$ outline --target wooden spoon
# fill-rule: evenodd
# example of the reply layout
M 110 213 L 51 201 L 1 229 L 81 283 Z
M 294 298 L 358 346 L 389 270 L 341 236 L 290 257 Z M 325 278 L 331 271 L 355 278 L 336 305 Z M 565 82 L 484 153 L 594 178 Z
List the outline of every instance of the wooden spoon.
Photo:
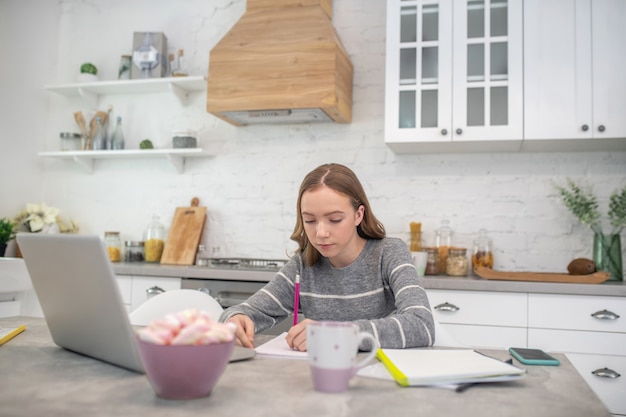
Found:
M 90 140 L 87 129 L 86 125 L 86 121 L 84 115 L 81 110 L 74 113 L 74 118 L 81 132 L 83 139 L 81 143 L 81 150 L 86 150 L 91 148 L 86 146 L 89 145 Z

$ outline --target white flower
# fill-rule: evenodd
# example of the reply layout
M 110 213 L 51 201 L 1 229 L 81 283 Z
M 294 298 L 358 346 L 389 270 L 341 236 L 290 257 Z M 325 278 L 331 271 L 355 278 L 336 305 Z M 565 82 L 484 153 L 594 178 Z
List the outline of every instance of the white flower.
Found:
M 39 232 L 45 229 L 48 230 L 58 225 L 61 232 L 77 232 L 77 227 L 72 221 L 70 226 L 65 225 L 65 223 L 61 221 L 58 208 L 50 207 L 43 203 L 39 204 L 28 203 L 25 209 L 20 212 L 13 222 L 19 227 L 21 225 L 25 227 L 29 232 Z

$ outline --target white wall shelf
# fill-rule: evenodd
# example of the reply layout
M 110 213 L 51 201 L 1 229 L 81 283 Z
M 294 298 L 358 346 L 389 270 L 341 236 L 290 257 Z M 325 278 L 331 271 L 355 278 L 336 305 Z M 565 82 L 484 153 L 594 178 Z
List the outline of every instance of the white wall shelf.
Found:
M 183 173 L 186 159 L 191 158 L 207 158 L 215 156 L 221 142 L 212 142 L 210 148 L 212 149 L 194 148 L 166 149 L 128 150 L 76 151 L 47 151 L 38 153 L 38 157 L 72 160 L 84 168 L 90 173 L 93 173 L 95 165 L 95 160 L 102 159 L 126 159 L 149 158 L 160 158 L 168 160 L 176 169 L 178 173 Z
M 62 95 L 69 98 L 76 97 L 82 97 L 93 109 L 98 107 L 99 96 L 111 94 L 140 94 L 170 92 L 176 96 L 182 104 L 185 104 L 189 93 L 193 92 L 206 90 L 207 84 L 207 79 L 203 76 L 188 76 L 184 77 L 154 78 L 150 79 L 123 80 L 101 81 L 43 86 L 47 90 Z

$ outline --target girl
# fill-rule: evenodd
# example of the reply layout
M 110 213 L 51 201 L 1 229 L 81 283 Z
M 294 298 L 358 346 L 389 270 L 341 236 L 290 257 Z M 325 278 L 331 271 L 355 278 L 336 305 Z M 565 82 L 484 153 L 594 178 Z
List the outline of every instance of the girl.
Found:
M 385 229 L 374 215 L 362 186 L 355 174 L 347 167 L 337 164 L 324 164 L 306 175 L 301 185 L 297 202 L 297 220 L 291 239 L 297 242 L 299 247 L 294 255 L 268 284 L 243 303 L 226 309 L 220 319 L 237 323 L 237 343 L 252 349 L 254 335 L 275 325 L 293 312 L 296 274 L 300 276 L 300 309 L 306 318 L 289 330 L 287 340 L 288 346 L 302 351 L 306 350 L 306 326 L 314 320 L 353 321 L 363 331 L 373 334 L 383 348 L 401 348 L 431 346 L 434 341 L 434 323 L 427 296 L 414 267 L 406 244 L 401 239 L 385 237 Z M 371 349 L 366 341 L 360 348 L 364 350 Z

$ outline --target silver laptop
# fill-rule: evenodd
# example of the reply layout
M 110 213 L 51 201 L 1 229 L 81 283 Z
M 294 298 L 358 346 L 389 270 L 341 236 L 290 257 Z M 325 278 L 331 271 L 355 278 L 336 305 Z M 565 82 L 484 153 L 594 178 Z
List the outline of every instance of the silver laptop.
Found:
M 115 365 L 138 372 L 144 371 L 136 345 L 135 334 L 122 300 L 112 267 L 107 255 L 103 241 L 96 236 L 69 234 L 31 234 L 17 234 L 17 241 L 21 250 L 35 291 L 54 342 L 61 347 Z M 247 359 L 254 356 L 254 350 L 236 347 L 230 361 Z

